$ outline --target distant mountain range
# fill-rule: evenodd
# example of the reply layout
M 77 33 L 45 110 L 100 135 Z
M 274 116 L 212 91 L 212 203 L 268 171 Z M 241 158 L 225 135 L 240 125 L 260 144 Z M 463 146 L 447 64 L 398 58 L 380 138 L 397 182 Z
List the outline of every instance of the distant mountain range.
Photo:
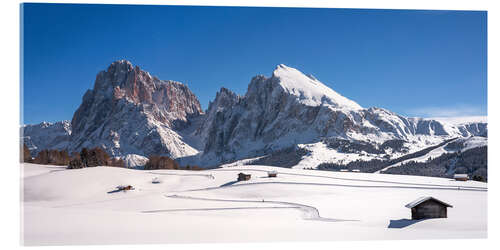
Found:
M 186 85 L 175 81 L 166 81 L 156 78 L 125 60 L 121 60 L 112 63 L 107 70 L 98 73 L 92 90 L 88 90 L 83 97 L 81 105 L 75 112 L 71 121 L 21 126 L 21 135 L 24 142 L 34 155 L 42 149 L 65 149 L 71 152 L 87 147 L 101 146 L 112 156 L 125 158 L 130 166 L 138 165 L 144 162 L 144 157 L 151 155 L 165 155 L 176 159 L 183 164 L 198 164 L 202 166 L 213 166 L 245 159 L 269 156 L 278 152 L 300 151 L 295 167 L 306 168 L 316 168 L 320 163 L 330 162 L 346 164 L 356 160 L 392 159 L 413 153 L 453 138 L 482 137 L 486 143 L 487 131 L 486 118 L 463 120 L 411 118 L 402 116 L 381 108 L 365 108 L 334 91 L 311 75 L 305 75 L 298 70 L 281 64 L 277 66 L 270 77 L 259 75 L 252 78 L 245 96 L 240 96 L 222 87 L 205 112 L 201 108 L 199 101 Z

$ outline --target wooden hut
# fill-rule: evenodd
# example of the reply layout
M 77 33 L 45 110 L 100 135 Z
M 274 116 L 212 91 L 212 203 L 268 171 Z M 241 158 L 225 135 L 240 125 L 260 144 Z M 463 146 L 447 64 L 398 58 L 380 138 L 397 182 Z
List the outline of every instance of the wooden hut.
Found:
M 272 171 L 268 171 L 268 177 L 271 177 L 269 178 L 273 177 L 277 177 L 278 172 L 274 170 Z
M 447 208 L 453 206 L 437 199 L 429 196 L 425 196 L 418 199 L 404 206 L 411 209 L 412 216 L 412 220 L 426 219 L 431 218 L 447 218 Z
M 455 174 L 454 177 L 455 180 L 458 181 L 468 181 L 469 179 L 469 178 L 467 174 Z
M 236 180 L 241 181 L 245 181 L 250 180 L 251 176 L 250 174 L 239 173 L 238 175 L 238 179 Z

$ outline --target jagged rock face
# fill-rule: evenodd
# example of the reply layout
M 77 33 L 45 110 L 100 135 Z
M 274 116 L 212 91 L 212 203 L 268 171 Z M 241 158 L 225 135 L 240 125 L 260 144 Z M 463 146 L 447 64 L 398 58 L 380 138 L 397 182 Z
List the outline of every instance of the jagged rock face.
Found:
M 121 60 L 111 64 L 107 70 L 98 73 L 93 90 L 88 90 L 83 97 L 82 103 L 75 113 L 71 122 L 73 130 L 71 137 L 70 151 L 78 151 L 84 147 L 102 146 L 113 156 L 124 156 L 128 154 L 150 155 L 154 154 L 178 157 L 197 153 L 197 150 L 184 143 L 176 130 L 188 124 L 191 117 L 196 117 L 203 113 L 197 98 L 186 86 L 178 82 L 160 80 L 137 67 L 133 67 L 129 61 Z
M 204 155 L 206 159 L 222 162 L 262 155 L 300 143 L 310 143 L 319 141 L 323 138 L 339 137 L 349 140 L 366 141 L 377 144 L 381 144 L 389 140 L 401 140 L 408 141 L 417 140 L 421 137 L 433 137 L 432 143 L 444 138 L 485 134 L 486 127 L 479 125 L 472 125 L 459 127 L 433 120 L 417 118 L 407 118 L 381 108 L 373 108 L 365 109 L 356 103 L 342 96 L 330 89 L 313 77 L 304 75 L 297 70 L 279 64 L 270 78 L 258 75 L 252 79 L 245 96 L 239 97 L 225 88 L 220 91 L 208 109 L 206 119 L 201 128 L 196 132 L 205 140 Z
M 200 137 L 205 149 L 211 149 L 215 143 L 220 143 L 216 137 L 214 133 L 210 133 L 213 131 L 225 120 L 224 114 L 232 112 L 229 110 L 236 105 L 242 98 L 229 90 L 225 88 L 221 88 L 221 90 L 217 93 L 214 101 L 210 103 L 202 123 L 199 128 L 195 131 L 196 135 Z
M 32 155 L 34 158 L 42 149 L 55 149 L 60 150 L 67 149 L 70 143 L 71 125 L 69 121 L 62 121 L 54 123 L 43 122 L 38 124 L 32 125 L 26 125 L 21 127 L 21 137 L 24 144 L 26 144 Z

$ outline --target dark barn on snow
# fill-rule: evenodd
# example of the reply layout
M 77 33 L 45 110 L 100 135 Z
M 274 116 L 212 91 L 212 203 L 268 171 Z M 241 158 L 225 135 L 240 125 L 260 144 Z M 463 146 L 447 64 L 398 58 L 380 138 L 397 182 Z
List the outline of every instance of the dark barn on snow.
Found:
M 251 176 L 250 174 L 239 173 L 238 175 L 238 179 L 236 180 L 241 181 L 245 181 L 250 180 Z
M 412 216 L 412 220 L 426 219 L 431 218 L 447 218 L 447 208 L 453 206 L 430 196 L 425 196 L 427 197 L 422 197 L 404 206 L 411 209 Z

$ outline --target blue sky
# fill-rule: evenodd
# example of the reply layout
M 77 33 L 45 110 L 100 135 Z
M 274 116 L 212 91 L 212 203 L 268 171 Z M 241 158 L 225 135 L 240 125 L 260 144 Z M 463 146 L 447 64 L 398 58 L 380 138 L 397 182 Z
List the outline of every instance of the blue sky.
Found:
M 23 106 L 24 123 L 29 124 L 44 121 L 70 120 L 78 106 L 85 91 L 92 88 L 97 72 L 105 69 L 115 60 L 126 59 L 161 79 L 182 81 L 197 95 L 204 109 L 222 86 L 244 95 L 251 78 L 257 74 L 270 75 L 277 64 L 282 63 L 313 75 L 336 91 L 366 107 L 382 107 L 403 115 L 428 117 L 443 116 L 487 115 L 487 13 L 477 11 L 435 11 L 274 8 L 199 7 L 175 6 L 24 4 L 22 8 L 23 76 Z

